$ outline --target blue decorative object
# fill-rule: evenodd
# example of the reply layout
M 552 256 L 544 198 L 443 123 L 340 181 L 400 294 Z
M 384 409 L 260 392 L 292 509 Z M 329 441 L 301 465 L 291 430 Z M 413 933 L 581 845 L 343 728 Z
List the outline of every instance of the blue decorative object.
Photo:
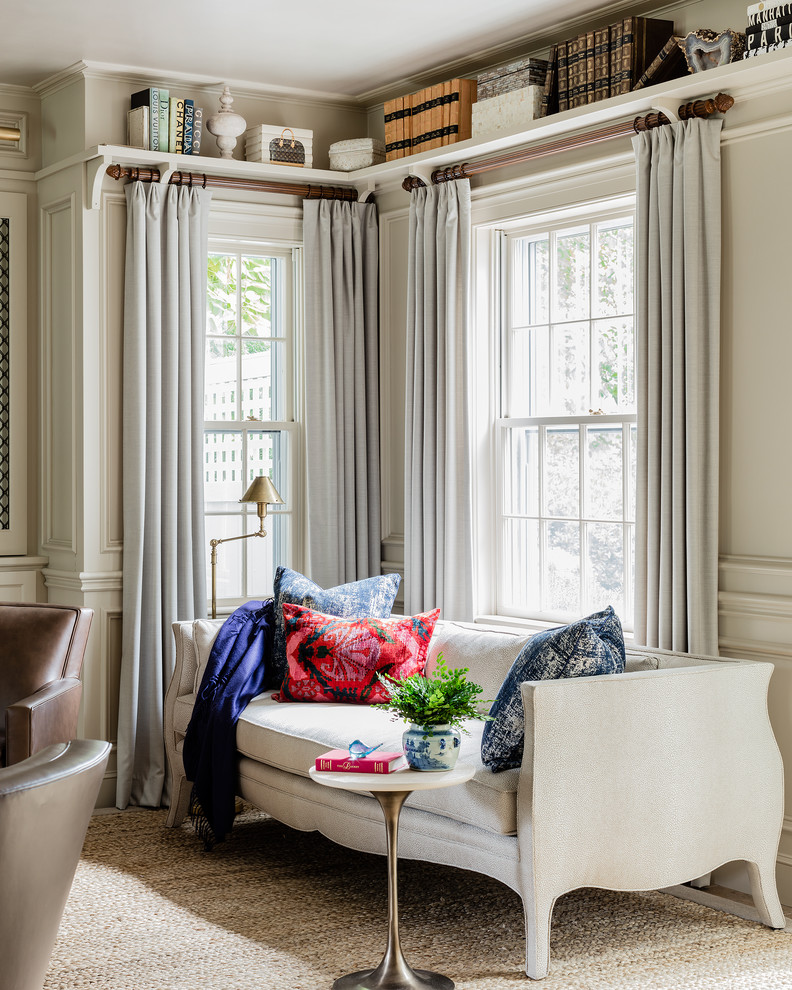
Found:
M 371 753 L 382 746 L 383 742 L 371 747 L 368 747 L 359 740 L 355 740 L 348 746 L 349 758 L 352 760 L 358 760 L 363 759 Z
M 285 626 L 282 607 L 284 603 L 297 604 L 328 615 L 343 618 L 359 618 L 363 617 L 384 618 L 390 616 L 400 581 L 399 574 L 390 574 L 369 578 L 328 589 L 324 589 L 296 571 L 280 566 L 276 570 L 274 582 L 275 616 L 275 634 L 271 668 L 272 676 L 267 686 L 280 687 L 287 673 Z
M 485 723 L 482 739 L 481 760 L 492 771 L 497 772 L 521 766 L 524 746 L 524 716 L 520 691 L 521 682 L 624 672 L 625 650 L 621 622 L 611 606 L 603 611 L 562 627 L 551 629 L 533 636 L 520 652 L 506 677 L 490 710 L 493 720 Z
M 402 739 L 406 760 L 411 769 L 425 771 L 443 771 L 452 769 L 457 762 L 461 739 L 460 730 L 447 724 L 422 726 L 411 723 L 404 732 Z

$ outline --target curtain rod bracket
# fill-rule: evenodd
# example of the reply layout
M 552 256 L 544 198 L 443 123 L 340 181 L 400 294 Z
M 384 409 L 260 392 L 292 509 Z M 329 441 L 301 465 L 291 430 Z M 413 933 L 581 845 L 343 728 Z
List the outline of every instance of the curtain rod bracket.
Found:
M 653 100 L 652 105 L 652 109 L 660 112 L 666 117 L 669 122 L 678 122 L 679 118 L 678 111 L 678 105 L 669 99 L 660 97 Z

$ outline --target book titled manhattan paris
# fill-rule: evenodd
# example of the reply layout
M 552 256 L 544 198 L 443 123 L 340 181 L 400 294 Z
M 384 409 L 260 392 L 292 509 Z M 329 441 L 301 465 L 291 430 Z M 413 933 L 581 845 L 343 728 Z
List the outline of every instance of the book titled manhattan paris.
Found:
M 403 752 L 381 752 L 376 755 L 370 755 L 361 759 L 351 760 L 347 750 L 334 749 L 316 758 L 315 763 L 316 771 L 333 771 L 382 774 L 390 773 L 407 765 Z

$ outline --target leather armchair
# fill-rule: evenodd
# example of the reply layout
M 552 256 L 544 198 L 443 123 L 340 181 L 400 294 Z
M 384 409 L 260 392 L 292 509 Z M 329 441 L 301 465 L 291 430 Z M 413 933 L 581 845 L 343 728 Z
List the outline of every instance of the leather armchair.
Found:
M 0 766 L 8 766 L 23 760 L 52 743 L 68 741 L 77 735 L 77 721 L 82 690 L 79 678 L 93 613 L 91 609 L 43 603 L 0 603 Z
M 0 770 L 0 872 L 2 891 L 0 899 L 0 985 L 6 990 L 41 990 L 81 852 L 86 832 L 108 760 L 110 743 L 91 740 L 75 740 L 69 743 L 51 745 L 24 761 Z

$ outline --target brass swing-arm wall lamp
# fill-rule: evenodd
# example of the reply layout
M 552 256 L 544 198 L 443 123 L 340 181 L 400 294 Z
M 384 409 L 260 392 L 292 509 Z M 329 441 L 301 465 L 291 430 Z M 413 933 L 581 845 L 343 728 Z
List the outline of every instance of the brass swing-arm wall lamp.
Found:
M 264 528 L 264 522 L 267 515 L 268 504 L 284 504 L 281 497 L 270 479 L 261 474 L 252 483 L 239 501 L 245 503 L 256 503 L 260 523 L 259 530 L 253 533 L 246 533 L 239 536 L 222 539 L 210 539 L 211 555 L 211 617 L 216 619 L 216 579 L 217 547 L 223 543 L 255 537 L 265 537 L 267 534 Z

